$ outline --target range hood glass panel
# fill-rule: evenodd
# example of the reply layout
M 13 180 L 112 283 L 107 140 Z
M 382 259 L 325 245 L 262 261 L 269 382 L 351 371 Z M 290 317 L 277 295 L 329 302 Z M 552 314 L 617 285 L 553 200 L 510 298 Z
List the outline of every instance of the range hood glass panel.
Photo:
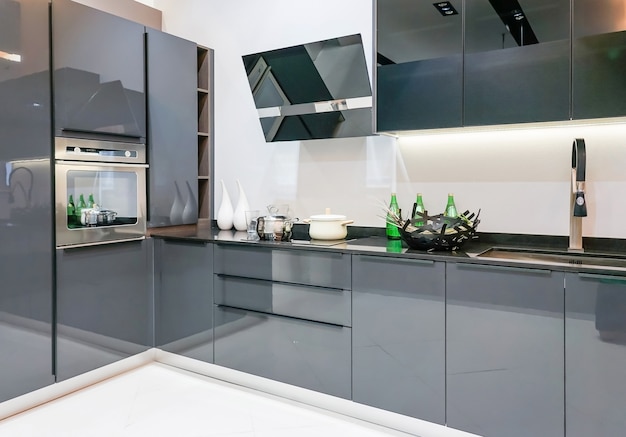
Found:
M 243 56 L 243 61 L 266 141 L 281 141 L 363 136 L 373 135 L 371 103 L 372 91 L 360 35 L 352 35 Z M 365 128 L 363 124 L 363 114 L 369 114 Z

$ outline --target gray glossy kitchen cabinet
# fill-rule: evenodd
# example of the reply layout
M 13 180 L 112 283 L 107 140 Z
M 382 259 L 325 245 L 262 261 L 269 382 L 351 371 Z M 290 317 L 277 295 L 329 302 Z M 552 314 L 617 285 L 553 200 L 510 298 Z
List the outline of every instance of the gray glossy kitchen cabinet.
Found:
M 411 0 L 377 0 L 376 5 L 377 71 L 376 84 L 376 130 L 381 131 L 457 127 L 462 125 L 463 71 L 462 3 L 458 2 L 456 15 L 444 16 L 434 6 L 432 2 L 422 2 Z
M 55 117 L 54 130 L 56 136 L 101 138 L 144 143 L 146 138 L 146 110 L 144 68 L 144 26 L 140 24 L 84 5 L 70 0 L 51 0 L 51 28 Z
M 51 169 L 51 117 L 48 21 L 48 2 L 43 0 L 0 1 L 0 50 L 8 56 L 0 56 L 0 331 L 0 402 L 54 383 L 52 322 L 53 318 L 53 243 Z
M 155 239 L 155 323 L 156 347 L 166 351 L 208 362 L 213 362 L 213 245 L 202 242 Z
M 445 423 L 445 263 L 428 260 L 415 260 L 359 255 L 353 255 L 353 318 L 352 333 L 353 401 L 441 424 Z
M 154 346 L 154 315 L 152 247 L 152 239 L 140 241 L 108 244 L 88 247 L 57 250 L 57 381 L 64 380 L 147 350 Z
M 215 364 L 275 380 L 344 398 L 350 399 L 350 357 L 351 330 L 347 327 L 310 321 L 224 306 L 215 306 Z
M 215 248 L 214 351 L 215 364 L 347 399 L 351 397 L 351 297 L 350 254 L 310 250 L 282 250 L 269 248 L 218 244 Z
M 525 437 L 530 436 L 563 437 L 564 430 L 564 273 L 538 269 L 447 263 L 446 270 L 446 409 L 448 426 L 488 437 Z
M 569 119 L 570 99 L 570 0 L 544 0 L 539 3 L 521 2 L 512 11 L 513 2 L 498 2 L 486 0 L 465 0 L 464 69 L 464 125 L 468 126 L 566 120 Z
M 624 18 L 624 2 L 617 0 L 573 0 L 573 25 L 572 70 L 573 88 L 573 119 L 579 119 L 622 116 L 626 115 L 626 82 L 624 78 L 626 70 L 626 22 Z
M 251 245 L 223 245 L 217 244 L 215 250 L 215 272 L 227 275 L 269 280 L 283 282 L 343 289 L 351 289 L 351 255 L 344 253 L 319 250 L 275 250 L 264 247 L 251 247 Z
M 197 45 L 193 42 L 153 29 L 146 29 L 146 58 L 148 121 L 148 157 L 150 167 L 147 172 L 149 213 L 148 227 L 154 227 L 196 223 L 198 216 L 198 151 L 197 138 L 198 128 L 197 105 Z
M 626 428 L 626 419 L 624 415 L 624 405 L 626 405 L 626 352 L 626 277 L 579 273 L 567 273 L 566 278 L 565 303 L 566 316 L 565 323 L 565 353 L 566 433 L 567 437 L 610 437 L 623 435 Z

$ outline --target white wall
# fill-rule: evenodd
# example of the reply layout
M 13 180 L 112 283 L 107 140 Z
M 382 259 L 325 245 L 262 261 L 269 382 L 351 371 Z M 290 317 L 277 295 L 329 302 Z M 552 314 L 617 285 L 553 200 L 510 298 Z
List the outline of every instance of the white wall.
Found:
M 459 130 L 452 133 L 430 133 L 407 138 L 376 137 L 265 144 L 241 59 L 244 54 L 356 33 L 362 33 L 370 70 L 372 57 L 372 4 L 370 0 L 241 0 L 226 2 L 222 0 L 153 0 L 154 6 L 163 11 L 164 30 L 215 49 L 215 179 L 225 181 L 233 203 L 238 199 L 235 180 L 240 179 L 252 207 L 262 209 L 269 203 L 289 203 L 300 218 L 321 212 L 328 207 L 355 220 L 355 225 L 383 226 L 379 201 L 387 202 L 391 191 L 397 190 L 403 211 L 410 210 L 416 191 L 424 193 L 427 209 L 432 213 L 444 209 L 447 192 L 454 192 L 459 209 L 482 210 L 480 231 L 564 235 L 568 233 L 568 197 L 572 140 L 577 137 L 586 138 L 588 159 L 587 190 L 589 217 L 583 220 L 585 236 L 626 238 L 626 226 L 622 225 L 626 212 L 626 203 L 620 199 L 626 188 L 626 124 L 532 129 L 491 129 L 479 131 Z M 221 200 L 221 191 L 216 183 L 216 208 Z

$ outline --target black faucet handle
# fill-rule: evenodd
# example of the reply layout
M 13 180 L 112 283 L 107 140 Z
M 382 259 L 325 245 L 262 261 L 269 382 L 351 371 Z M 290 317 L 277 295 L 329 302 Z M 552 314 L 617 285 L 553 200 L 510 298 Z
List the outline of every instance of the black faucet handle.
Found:
M 578 182 L 585 181 L 586 165 L 586 153 L 585 140 L 581 138 L 574 139 L 572 150 L 572 169 L 576 169 L 576 181 Z
M 587 210 L 586 203 L 583 191 L 577 191 L 574 196 L 574 202 L 573 217 L 587 217 Z

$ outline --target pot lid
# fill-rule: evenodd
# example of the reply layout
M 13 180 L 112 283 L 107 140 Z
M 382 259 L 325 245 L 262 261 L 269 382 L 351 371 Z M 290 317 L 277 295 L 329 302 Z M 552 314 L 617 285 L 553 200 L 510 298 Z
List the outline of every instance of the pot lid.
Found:
M 346 216 L 344 215 L 330 214 L 321 214 L 319 215 L 312 215 L 309 219 L 316 221 L 341 221 L 346 220 Z
M 312 215 L 309 220 L 322 221 L 341 221 L 346 220 L 346 216 L 344 215 L 332 214 L 330 212 L 330 208 L 326 208 L 325 213 L 326 214 Z

